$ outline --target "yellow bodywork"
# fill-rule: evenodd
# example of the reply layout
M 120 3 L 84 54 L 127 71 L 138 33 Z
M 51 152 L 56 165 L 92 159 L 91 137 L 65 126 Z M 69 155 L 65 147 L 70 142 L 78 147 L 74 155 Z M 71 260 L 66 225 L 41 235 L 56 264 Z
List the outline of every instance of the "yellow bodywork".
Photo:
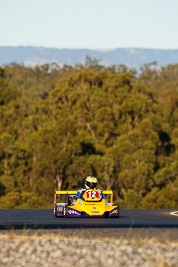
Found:
M 112 190 L 104 190 L 101 192 L 105 195 L 110 195 L 110 203 L 107 203 L 105 199 L 102 199 L 102 196 L 99 195 L 98 198 L 92 199 L 94 198 L 87 198 L 87 201 L 85 201 L 86 200 L 86 191 L 82 197 L 85 199 L 85 200 L 82 199 L 80 198 L 77 199 L 74 205 L 69 205 L 68 207 L 82 213 L 83 212 L 89 215 L 90 216 L 101 216 L 105 214 L 107 212 L 108 214 L 113 210 L 119 206 L 112 203 L 113 199 L 113 194 Z M 56 195 L 76 195 L 77 193 L 77 191 L 55 191 L 54 200 L 54 205 L 56 205 Z M 60 205 L 66 205 L 64 204 L 60 203 Z

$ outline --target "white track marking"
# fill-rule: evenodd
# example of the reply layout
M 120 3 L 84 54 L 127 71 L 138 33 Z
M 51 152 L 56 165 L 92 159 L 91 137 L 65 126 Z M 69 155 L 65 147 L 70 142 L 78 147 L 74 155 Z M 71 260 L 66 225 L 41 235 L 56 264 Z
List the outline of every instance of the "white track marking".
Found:
M 171 212 L 170 214 L 176 216 L 178 216 L 178 211 L 173 211 L 175 212 Z

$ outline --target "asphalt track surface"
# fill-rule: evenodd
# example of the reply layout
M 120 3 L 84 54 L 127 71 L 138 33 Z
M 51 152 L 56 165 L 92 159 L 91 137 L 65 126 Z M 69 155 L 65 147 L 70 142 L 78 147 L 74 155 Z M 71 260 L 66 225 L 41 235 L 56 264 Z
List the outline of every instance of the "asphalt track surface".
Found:
M 84 229 L 103 228 L 101 229 L 113 228 L 117 229 L 122 228 L 170 228 L 178 228 L 178 216 L 171 215 L 170 213 L 177 210 L 138 210 L 134 209 L 120 210 L 120 218 L 55 218 L 54 214 L 52 209 L 0 209 L 0 230 L 11 229 L 75 229 Z

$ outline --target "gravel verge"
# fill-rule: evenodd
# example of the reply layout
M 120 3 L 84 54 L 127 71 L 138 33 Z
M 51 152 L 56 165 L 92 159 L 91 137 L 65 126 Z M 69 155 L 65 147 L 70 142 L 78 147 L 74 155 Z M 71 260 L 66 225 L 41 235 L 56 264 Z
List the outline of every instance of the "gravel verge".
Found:
M 166 243 L 148 241 L 143 243 L 139 242 L 119 240 L 104 240 L 68 238 L 46 237 L 11 237 L 0 236 L 0 266 L 13 266 L 15 265 L 19 267 L 24 266 L 56 266 L 67 267 L 72 266 L 77 267 L 100 266 L 104 267 L 107 266 L 120 267 L 118 266 L 126 267 L 130 266 L 135 267 L 166 267 L 171 266 L 178 267 L 178 247 L 177 243 L 166 244 Z

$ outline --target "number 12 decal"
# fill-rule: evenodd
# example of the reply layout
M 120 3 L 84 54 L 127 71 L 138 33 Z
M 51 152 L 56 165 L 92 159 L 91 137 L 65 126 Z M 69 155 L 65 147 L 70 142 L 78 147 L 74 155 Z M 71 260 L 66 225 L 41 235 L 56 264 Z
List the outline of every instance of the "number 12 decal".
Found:
M 89 191 L 85 192 L 87 193 L 87 198 L 99 198 L 98 191 L 92 190 L 93 191 Z

